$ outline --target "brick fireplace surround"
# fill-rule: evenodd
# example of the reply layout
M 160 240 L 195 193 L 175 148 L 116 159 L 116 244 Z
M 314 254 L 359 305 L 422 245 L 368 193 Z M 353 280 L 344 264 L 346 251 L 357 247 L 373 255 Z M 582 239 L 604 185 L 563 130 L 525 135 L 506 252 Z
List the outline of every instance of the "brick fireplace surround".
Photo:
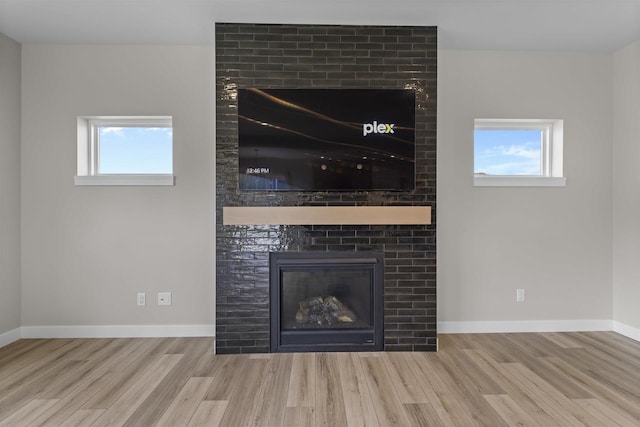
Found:
M 286 251 L 376 251 L 384 253 L 384 350 L 389 351 L 436 351 L 436 106 L 437 84 L 437 27 L 373 26 L 277 25 L 217 23 L 216 28 L 216 178 L 217 182 L 216 237 L 216 353 L 261 353 L 269 351 L 269 252 Z M 416 90 L 416 188 L 412 191 L 393 192 L 375 191 L 345 192 L 250 192 L 238 190 L 237 88 L 410 88 Z M 222 209 L 229 206 L 432 206 L 431 225 L 223 225 Z

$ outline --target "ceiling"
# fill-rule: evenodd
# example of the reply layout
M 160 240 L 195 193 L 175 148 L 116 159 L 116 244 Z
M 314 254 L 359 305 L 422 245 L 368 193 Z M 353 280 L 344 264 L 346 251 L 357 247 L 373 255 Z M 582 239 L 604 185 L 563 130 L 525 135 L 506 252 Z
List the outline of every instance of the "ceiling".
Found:
M 446 49 L 478 49 L 612 52 L 640 38 L 640 0 L 147 0 L 0 0 L 0 32 L 21 43 L 90 44 L 206 44 L 214 42 L 213 22 L 228 22 L 322 24 L 425 25 L 437 25 L 439 29 L 439 46 Z

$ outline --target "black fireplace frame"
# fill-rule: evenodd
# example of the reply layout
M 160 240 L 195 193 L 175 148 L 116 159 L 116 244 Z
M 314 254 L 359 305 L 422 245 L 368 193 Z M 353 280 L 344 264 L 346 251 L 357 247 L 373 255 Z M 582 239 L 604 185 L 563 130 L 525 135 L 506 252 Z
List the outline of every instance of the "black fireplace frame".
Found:
M 284 352 L 364 351 L 384 351 L 384 254 L 379 252 L 270 252 L 270 349 L 271 353 Z M 280 284 L 280 276 L 283 269 L 292 268 L 323 266 L 331 266 L 367 268 L 372 270 L 371 290 L 372 304 L 371 310 L 372 322 L 371 329 L 322 329 L 314 330 L 282 331 L 281 327 Z

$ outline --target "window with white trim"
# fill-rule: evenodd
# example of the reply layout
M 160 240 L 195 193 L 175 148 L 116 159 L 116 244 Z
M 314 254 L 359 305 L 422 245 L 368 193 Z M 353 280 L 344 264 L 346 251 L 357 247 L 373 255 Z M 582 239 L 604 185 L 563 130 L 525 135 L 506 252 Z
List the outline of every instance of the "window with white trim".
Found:
M 83 116 L 78 118 L 77 173 L 75 185 L 174 185 L 173 169 L 173 131 L 172 118 L 168 116 Z
M 563 173 L 563 120 L 515 119 L 476 119 L 474 123 L 474 186 L 563 186 L 567 183 Z

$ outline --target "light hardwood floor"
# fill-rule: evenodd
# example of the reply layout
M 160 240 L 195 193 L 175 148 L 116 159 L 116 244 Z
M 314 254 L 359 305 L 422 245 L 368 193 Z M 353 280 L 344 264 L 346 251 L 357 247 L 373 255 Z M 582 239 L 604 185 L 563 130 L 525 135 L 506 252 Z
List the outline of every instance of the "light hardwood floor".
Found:
M 439 353 L 313 353 L 241 355 L 213 355 L 211 338 L 22 340 L 0 349 L 0 426 L 251 426 L 513 426 L 640 426 L 640 343 L 611 332 L 556 333 L 441 335 Z

